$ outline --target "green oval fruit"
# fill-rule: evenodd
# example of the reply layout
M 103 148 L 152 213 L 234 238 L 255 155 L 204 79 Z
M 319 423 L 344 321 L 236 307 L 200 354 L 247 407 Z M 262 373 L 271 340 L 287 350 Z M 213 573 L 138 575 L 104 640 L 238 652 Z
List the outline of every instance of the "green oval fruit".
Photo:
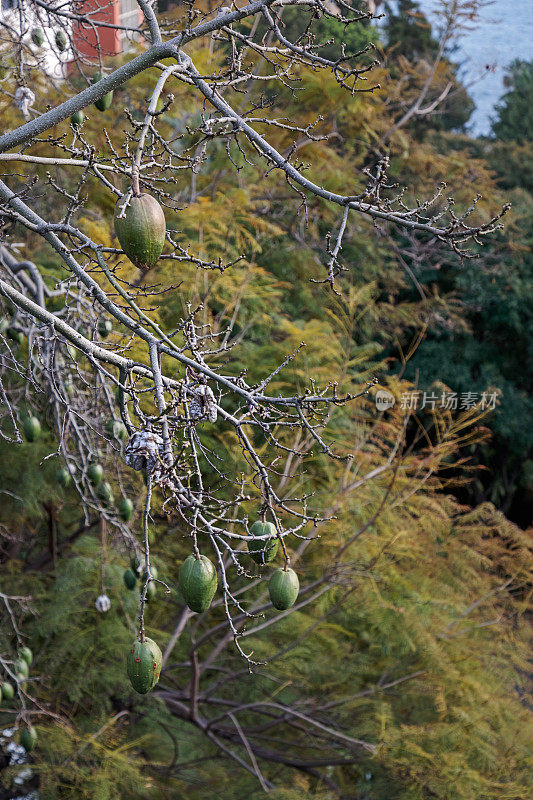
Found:
M 27 680 L 28 676 L 20 672 L 16 674 L 16 680 L 18 684 L 25 685 Z
M 41 433 L 41 425 L 38 419 L 34 416 L 28 416 L 24 421 L 23 426 L 23 430 L 25 437 L 28 442 L 33 442 L 38 439 Z
M 126 569 L 123 575 L 123 579 L 126 586 L 128 590 L 134 590 L 136 586 L 137 582 L 137 578 L 135 574 L 131 569 Z
M 113 95 L 112 91 L 103 96 L 103 97 L 95 101 L 94 105 L 99 111 L 103 112 L 110 108 L 112 103 Z
M 154 599 L 156 595 L 157 591 L 155 582 L 150 581 L 147 586 L 146 590 L 145 601 L 148 602 Z
M 95 101 L 94 105 L 99 111 L 103 112 L 110 108 L 113 98 L 113 91 L 110 91 L 102 97 Z M 98 83 L 104 76 L 100 73 L 96 73 L 93 77 L 91 83 L 94 84 Z
M 87 470 L 87 476 L 89 480 L 93 486 L 98 486 L 101 482 L 103 478 L 104 471 L 102 466 L 98 463 L 90 464 Z
M 14 662 L 14 670 L 17 675 L 22 674 L 26 679 L 29 675 L 29 665 L 24 659 L 20 658 Z
M 34 727 L 29 726 L 21 731 L 19 739 L 21 745 L 27 752 L 31 752 L 34 748 L 37 741 L 37 733 Z
M 66 488 L 70 485 L 71 481 L 71 476 L 68 470 L 64 468 L 62 468 L 57 471 L 56 475 L 56 479 L 59 484 L 64 488 Z
M 121 421 L 117 419 L 107 421 L 105 428 L 107 434 L 123 441 L 125 441 L 128 439 L 128 435 L 127 430 L 125 426 Z
M 285 569 L 280 567 L 274 571 L 269 581 L 269 591 L 271 602 L 276 609 L 283 611 L 293 606 L 298 596 L 299 590 L 299 581 L 295 572 L 290 568 Z
M 134 265 L 143 270 L 147 270 L 154 266 L 159 258 L 163 249 L 166 233 L 166 223 L 163 209 L 154 197 L 146 193 L 142 193 L 138 196 L 132 196 L 124 210 L 126 197 L 122 196 L 117 202 L 114 215 L 114 229 L 124 252 Z
M 118 507 L 119 515 L 123 521 L 128 522 L 131 518 L 133 514 L 134 507 L 132 501 L 128 498 L 122 497 L 119 503 Z
M 55 39 L 56 46 L 59 52 L 64 52 L 68 45 L 68 39 L 65 33 L 62 29 L 56 30 Z
M 19 649 L 18 653 L 20 658 L 26 662 L 28 666 L 31 666 L 33 659 L 33 654 L 30 648 L 26 646 L 24 646 Z
M 155 686 L 159 679 L 162 661 L 162 656 L 161 651 L 157 644 L 152 639 L 146 638 L 144 642 L 136 640 L 133 644 L 127 658 L 127 673 L 134 690 L 141 694 L 146 694 Z
M 139 560 L 136 555 L 135 553 L 131 558 L 130 563 L 131 568 L 133 572 L 137 575 L 139 575 L 141 568 L 141 564 Z
M 98 332 L 102 338 L 106 338 L 112 332 L 113 328 L 112 322 L 107 319 L 100 319 L 97 326 Z
M 192 554 L 185 559 L 180 569 L 178 582 L 180 590 L 189 608 L 198 613 L 206 611 L 210 605 L 217 588 L 217 576 L 215 567 L 207 557 L 203 555 L 197 558 Z
M 45 38 L 44 31 L 40 28 L 34 28 L 31 33 L 31 39 L 34 44 L 39 47 L 43 45 Z
M 10 700 L 14 698 L 15 694 L 15 690 L 12 684 L 8 682 L 4 682 L 1 687 L 3 700 Z
M 252 525 L 250 530 L 253 537 L 257 536 L 270 535 L 270 539 L 262 540 L 250 539 L 248 542 L 248 548 L 251 558 L 257 563 L 263 565 L 272 561 L 276 556 L 279 542 L 275 525 L 270 522 L 263 522 L 258 520 Z
M 71 123 L 74 127 L 80 127 L 83 123 L 85 118 L 83 112 L 80 110 L 73 113 L 70 119 Z
M 108 505 L 112 504 L 114 500 L 114 496 L 110 484 L 106 481 L 104 481 L 98 485 L 97 490 L 97 495 L 102 502 Z
M 15 327 L 9 327 L 7 330 L 7 337 L 19 344 L 22 344 L 24 339 L 24 335 L 22 331 Z

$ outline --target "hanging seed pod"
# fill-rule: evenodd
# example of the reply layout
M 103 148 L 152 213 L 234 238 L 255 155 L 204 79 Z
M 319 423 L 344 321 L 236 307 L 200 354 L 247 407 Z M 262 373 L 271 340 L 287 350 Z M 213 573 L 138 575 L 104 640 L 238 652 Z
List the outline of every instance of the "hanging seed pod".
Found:
M 207 418 L 212 423 L 217 422 L 218 412 L 216 401 L 212 389 L 204 383 L 200 383 L 196 388 L 187 387 L 187 394 L 189 398 L 188 406 L 190 419 L 194 422 Z
M 44 32 L 42 28 L 34 28 L 31 33 L 31 40 L 36 46 L 40 47 L 43 45 L 45 38 Z
M 189 416 L 192 422 L 196 422 L 202 418 L 204 413 L 203 406 L 200 398 L 196 397 L 197 396 L 193 394 L 189 402 Z
M 102 97 L 95 101 L 94 105 L 99 111 L 103 112 L 110 108 L 113 98 L 113 91 L 110 91 Z M 99 82 L 104 76 L 100 73 L 96 73 L 93 77 L 91 81 L 93 85 Z
M 160 675 L 162 660 L 162 653 L 156 642 L 151 639 L 147 638 L 142 642 L 136 640 L 133 644 L 127 657 L 127 673 L 132 686 L 135 691 L 141 694 L 145 694 L 152 690 L 157 683 Z
M 179 573 L 179 588 L 189 608 L 198 613 L 206 611 L 210 605 L 217 588 L 217 575 L 215 567 L 207 557 L 203 555 L 197 558 L 192 554 L 184 560 Z
M 110 484 L 106 481 L 102 481 L 97 488 L 96 494 L 103 503 L 109 506 L 113 504 L 114 500 L 114 496 Z
M 137 582 L 137 578 L 135 573 L 130 568 L 124 571 L 123 577 L 124 583 L 127 589 L 131 591 L 135 589 Z
M 122 196 L 117 202 L 114 215 L 114 229 L 124 252 L 134 265 L 145 271 L 154 266 L 160 257 L 165 242 L 166 232 L 166 223 L 163 210 L 158 201 L 152 196 L 145 192 L 137 196 L 133 195 L 127 202 L 127 196 Z
M 213 392 L 210 387 L 206 386 L 205 389 L 204 404 L 206 416 L 211 423 L 216 423 L 218 414 L 218 410 Z
M 10 682 L 3 682 L 1 686 L 2 698 L 4 701 L 8 701 L 14 698 L 15 694 L 15 690 L 13 686 Z
M 299 581 L 295 572 L 290 568 L 284 568 L 280 567 L 274 571 L 269 581 L 269 593 L 272 604 L 278 610 L 286 610 L 293 606 L 298 596 L 299 590 Z
M 101 482 L 103 478 L 104 471 L 102 466 L 98 463 L 90 464 L 87 470 L 87 476 L 89 480 L 93 486 L 98 486 Z
M 55 43 L 57 48 L 59 52 L 64 52 L 67 48 L 68 44 L 68 40 L 67 36 L 63 30 L 61 28 L 55 32 Z
M 126 441 L 128 437 L 127 429 L 124 424 L 120 420 L 116 419 L 111 419 L 106 423 L 105 430 L 108 436 L 113 437 L 122 441 Z
M 146 589 L 145 601 L 148 602 L 154 599 L 157 593 L 156 584 L 151 581 L 149 582 Z
M 108 596 L 103 594 L 96 599 L 95 604 L 96 609 L 101 613 L 105 613 L 109 610 L 111 606 L 111 602 Z
M 33 659 L 33 654 L 30 648 L 26 646 L 24 646 L 19 649 L 18 653 L 20 658 L 26 662 L 28 666 L 31 666 Z
M 34 727 L 29 726 L 21 731 L 19 739 L 21 745 L 27 752 L 31 752 L 34 748 L 37 741 L 37 733 Z
M 162 437 L 153 431 L 148 426 L 143 430 L 134 432 L 130 438 L 125 450 L 124 456 L 127 465 L 138 471 L 145 470 L 150 473 L 155 480 L 161 477 L 165 451 Z
M 25 678 L 29 677 L 29 665 L 24 659 L 20 658 L 14 662 L 14 668 L 13 666 L 14 671 L 17 675 L 21 675 Z
M 85 118 L 83 112 L 80 110 L 74 112 L 71 117 L 70 120 L 71 120 L 71 124 L 75 127 L 80 127 L 83 123 Z
M 23 429 L 24 435 L 26 439 L 29 443 L 36 441 L 39 437 L 41 433 L 41 425 L 38 419 L 34 416 L 28 416 L 24 421 L 23 425 Z
M 151 473 L 164 452 L 163 441 L 162 437 L 157 434 L 150 429 L 134 432 L 130 438 L 124 454 L 127 465 L 138 471 L 146 469 Z
M 128 522 L 131 518 L 133 514 L 134 507 L 132 501 L 128 498 L 122 497 L 119 503 L 118 507 L 119 515 L 124 522 Z
M 275 557 L 277 553 L 279 541 L 278 541 L 276 529 L 274 524 L 270 522 L 265 522 L 258 520 L 251 526 L 250 531 L 253 537 L 269 535 L 270 539 L 255 539 L 253 538 L 248 540 L 248 549 L 251 557 L 257 564 L 264 565 L 272 561 Z
M 68 470 L 64 468 L 62 468 L 57 471 L 56 475 L 56 479 L 59 484 L 64 488 L 66 488 L 70 485 L 71 481 L 71 476 Z

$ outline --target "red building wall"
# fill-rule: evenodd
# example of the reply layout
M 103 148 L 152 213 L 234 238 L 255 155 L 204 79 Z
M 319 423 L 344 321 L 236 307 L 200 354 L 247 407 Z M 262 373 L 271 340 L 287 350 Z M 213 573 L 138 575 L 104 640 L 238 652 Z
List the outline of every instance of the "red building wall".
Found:
M 99 27 L 97 22 L 103 22 L 114 25 L 120 25 L 121 11 L 120 0 L 79 0 L 75 4 L 75 13 L 86 15 L 86 22 L 73 22 L 72 31 L 72 40 L 74 52 L 89 59 L 98 60 L 99 56 L 114 55 L 122 51 L 122 40 L 121 31 L 108 27 Z

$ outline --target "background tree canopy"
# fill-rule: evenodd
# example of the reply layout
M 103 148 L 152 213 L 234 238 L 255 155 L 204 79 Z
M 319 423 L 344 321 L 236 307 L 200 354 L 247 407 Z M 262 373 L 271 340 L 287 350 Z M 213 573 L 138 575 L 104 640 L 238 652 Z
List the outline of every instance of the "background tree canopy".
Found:
M 471 215 L 481 232 L 511 202 L 505 226 L 463 248 L 382 215 L 341 214 L 332 199 L 301 191 L 289 174 L 262 160 L 260 144 L 238 136 L 189 79 L 166 85 L 150 112 L 153 87 L 173 62 L 167 56 L 114 87 L 113 103 L 102 113 L 89 104 L 81 127 L 65 118 L 20 146 L 15 164 L 6 163 L 10 189 L 61 233 L 65 247 L 119 310 L 138 307 L 168 345 L 152 372 L 182 387 L 161 406 L 145 373 L 125 379 L 116 362 L 95 368 L 96 356 L 81 340 L 147 368 L 154 363 L 134 327 L 98 306 L 98 293 L 84 295 L 58 249 L 3 198 L 2 276 L 17 293 L 1 294 L 0 537 L 0 797 L 57 800 L 260 798 L 266 793 L 277 800 L 526 800 L 532 778 L 531 592 L 533 483 L 532 386 L 532 187 L 530 177 L 532 64 L 514 63 L 489 139 L 472 139 L 465 131 L 472 106 L 454 65 L 452 27 L 439 39 L 412 1 L 390 7 L 380 30 L 364 18 L 345 25 L 346 4 L 273 5 L 275 23 L 257 11 L 187 43 L 187 52 L 200 75 L 309 181 L 345 197 L 388 197 L 401 185 L 401 214 L 444 183 L 457 217 L 468 210 L 477 191 L 484 196 Z M 116 196 L 128 190 L 136 146 L 147 117 L 153 124 L 140 178 L 165 207 L 167 238 L 162 257 L 144 273 L 123 256 L 113 221 Z M 125 462 L 129 418 L 148 420 L 151 433 L 169 417 L 181 502 L 144 459 L 144 472 Z M 207 612 L 190 610 L 178 578 L 180 566 L 197 545 L 218 566 L 219 587 Z M 150 693 L 138 695 L 127 680 L 126 659 L 139 631 L 139 604 L 148 635 L 162 646 L 161 678 Z M 89 79 L 82 61 L 65 82 L 46 82 L 38 63 L 24 65 L 44 113 L 85 89 Z M 166 38 L 231 12 L 208 2 L 161 6 L 157 16 Z M 0 101 L 4 131 L 17 131 L 24 121 L 13 101 L 21 71 L 5 32 Z M 276 559 L 266 567 L 249 556 L 249 525 L 262 514 L 281 528 Z M 276 610 L 269 599 L 268 578 L 287 561 L 299 576 L 300 592 L 292 609 Z M 312 59 L 340 60 L 359 51 L 365 91 L 346 91 L 346 76 Z M 187 499 L 201 497 L 200 507 L 237 539 L 209 538 L 188 512 Z M 35 327 L 35 308 L 14 301 L 34 297 L 42 283 L 42 311 L 58 319 L 51 351 L 34 344 L 50 327 L 50 316 Z M 252 409 L 247 391 L 265 392 L 273 399 L 298 398 L 285 417 Z M 110 75 L 146 50 L 138 40 L 127 54 L 104 60 Z M 171 355 L 174 351 L 211 370 L 208 382 Z M 468 407 L 441 404 L 450 393 L 478 395 Z M 334 400 L 324 409 L 308 399 L 325 390 Z M 375 400 L 384 388 L 396 402 L 384 410 Z M 494 411 L 481 406 L 482 393 L 499 395 Z M 427 406 L 405 402 L 426 392 L 437 399 Z M 282 39 L 300 49 L 288 65 L 285 51 Z M 269 494 L 253 454 L 268 468 Z M 28 414 L 40 420 L 40 435 L 27 428 Z M 342 218 L 345 226 L 340 253 L 333 254 Z M 85 171 L 71 170 L 73 158 L 88 160 Z M 205 409 L 208 387 L 219 416 Z M 111 603 L 106 612 L 94 604 L 104 594 Z M 62 226 L 75 220 L 79 238 Z M 192 399 L 203 408 L 191 421 Z M 67 326 L 81 337 L 76 348 Z

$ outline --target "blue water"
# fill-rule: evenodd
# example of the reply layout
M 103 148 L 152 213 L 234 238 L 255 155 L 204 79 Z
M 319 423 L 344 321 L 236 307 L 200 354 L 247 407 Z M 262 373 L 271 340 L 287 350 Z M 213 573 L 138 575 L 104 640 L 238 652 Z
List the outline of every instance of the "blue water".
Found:
M 457 41 L 458 47 L 452 59 L 461 65 L 460 76 L 477 106 L 470 119 L 469 130 L 473 135 L 489 134 L 491 126 L 491 119 L 494 115 L 494 107 L 505 91 L 503 81 L 507 67 L 514 59 L 533 60 L 533 0 L 495 0 L 489 5 L 480 10 L 478 22 L 473 29 L 463 32 Z M 421 9 L 433 23 L 432 11 L 439 6 L 439 0 L 418 0 Z

